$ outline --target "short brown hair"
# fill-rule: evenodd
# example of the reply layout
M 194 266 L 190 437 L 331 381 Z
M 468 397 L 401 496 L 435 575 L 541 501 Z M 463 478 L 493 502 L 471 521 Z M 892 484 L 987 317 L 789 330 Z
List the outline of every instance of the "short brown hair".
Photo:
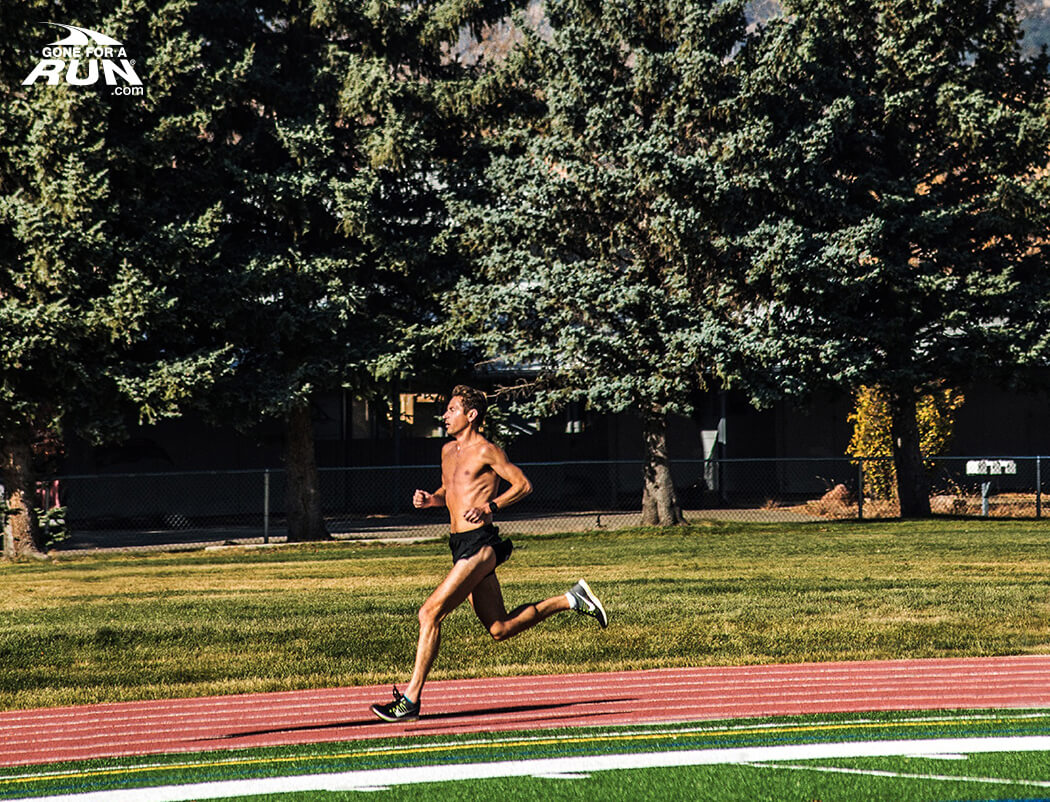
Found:
M 463 402 L 464 413 L 470 410 L 477 410 L 477 415 L 474 424 L 480 426 L 484 420 L 488 405 L 485 393 L 469 386 L 460 384 L 454 387 L 451 394 L 454 397 L 460 397 Z

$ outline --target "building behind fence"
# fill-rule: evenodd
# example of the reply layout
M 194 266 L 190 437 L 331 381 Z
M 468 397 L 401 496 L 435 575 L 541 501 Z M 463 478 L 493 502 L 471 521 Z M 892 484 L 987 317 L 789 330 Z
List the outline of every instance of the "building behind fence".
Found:
M 275 470 L 67 475 L 48 485 L 48 504 L 65 508 L 64 529 L 52 533 L 59 549 L 199 546 L 203 543 L 264 543 L 285 540 L 285 472 Z M 803 521 L 897 517 L 896 503 L 867 494 L 869 474 L 887 469 L 887 458 L 781 458 L 771 459 L 680 460 L 671 465 L 677 494 L 688 519 L 715 518 L 748 521 Z M 498 516 L 505 534 L 632 527 L 641 523 L 642 463 L 638 461 L 523 462 L 521 466 L 535 486 L 532 496 Z M 442 536 L 449 527 L 443 510 L 414 510 L 410 502 L 415 488 L 431 490 L 441 481 L 434 465 L 320 469 L 322 507 L 330 533 L 339 538 L 403 537 L 424 538 Z M 1041 518 L 1046 457 L 947 458 L 928 459 L 932 488 L 931 506 L 937 515 Z

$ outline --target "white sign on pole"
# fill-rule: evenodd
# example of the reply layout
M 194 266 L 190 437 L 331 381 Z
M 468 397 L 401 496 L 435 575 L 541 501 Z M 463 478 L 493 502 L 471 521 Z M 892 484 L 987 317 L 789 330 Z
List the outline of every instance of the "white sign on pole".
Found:
M 1018 472 L 1015 460 L 999 459 L 982 459 L 980 460 L 969 460 L 966 464 L 966 473 L 969 475 L 1014 475 Z

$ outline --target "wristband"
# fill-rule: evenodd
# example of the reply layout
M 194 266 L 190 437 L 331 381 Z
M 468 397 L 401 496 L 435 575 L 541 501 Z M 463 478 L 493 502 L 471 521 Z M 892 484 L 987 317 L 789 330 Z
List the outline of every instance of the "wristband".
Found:
M 490 501 L 488 504 L 489 512 L 494 514 L 498 509 L 498 504 L 494 501 Z

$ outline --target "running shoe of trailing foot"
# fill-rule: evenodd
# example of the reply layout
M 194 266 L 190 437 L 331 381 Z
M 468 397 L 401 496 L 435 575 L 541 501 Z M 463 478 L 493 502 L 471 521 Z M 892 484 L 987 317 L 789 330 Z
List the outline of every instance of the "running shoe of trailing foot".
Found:
M 406 721 L 418 719 L 420 711 L 420 703 L 411 701 L 399 692 L 395 686 L 393 690 L 393 701 L 384 705 L 378 704 L 371 705 L 371 711 L 382 720 L 389 722 Z
M 602 628 L 606 628 L 608 624 L 608 616 L 601 602 L 593 593 L 585 580 L 581 579 L 570 589 L 569 594 L 576 599 L 577 605 L 574 609 L 579 613 L 595 617 Z

